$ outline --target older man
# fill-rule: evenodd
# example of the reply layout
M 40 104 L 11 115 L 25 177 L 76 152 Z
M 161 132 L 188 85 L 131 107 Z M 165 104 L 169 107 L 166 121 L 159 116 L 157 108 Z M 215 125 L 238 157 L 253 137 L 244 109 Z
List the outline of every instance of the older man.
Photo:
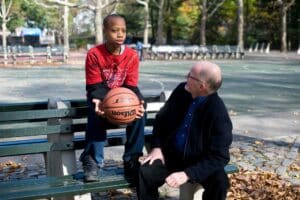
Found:
M 218 95 L 217 90 L 221 87 L 222 81 L 221 70 L 219 66 L 210 62 L 202 61 L 193 65 L 190 71 L 186 76 L 187 80 L 179 84 L 172 93 L 165 105 L 159 112 L 156 117 L 153 129 L 152 151 L 146 157 L 142 162 L 142 166 L 139 175 L 139 180 L 138 195 L 140 200 L 151 200 L 158 199 L 158 187 L 165 183 L 172 187 L 180 187 L 187 184 L 197 185 L 200 184 L 204 187 L 203 200 L 220 200 L 225 199 L 229 185 L 228 178 L 224 170 L 224 166 L 230 161 L 229 148 L 232 141 L 232 124 L 226 108 L 222 100 Z

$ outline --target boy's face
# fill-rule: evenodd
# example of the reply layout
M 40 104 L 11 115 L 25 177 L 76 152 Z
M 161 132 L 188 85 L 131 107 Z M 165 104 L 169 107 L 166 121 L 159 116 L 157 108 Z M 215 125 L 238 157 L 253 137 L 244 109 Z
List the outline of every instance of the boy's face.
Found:
M 120 17 L 111 17 L 108 22 L 107 26 L 105 27 L 104 28 L 104 32 L 107 42 L 108 43 L 114 45 L 121 45 L 124 43 L 126 36 L 126 24 L 124 19 Z

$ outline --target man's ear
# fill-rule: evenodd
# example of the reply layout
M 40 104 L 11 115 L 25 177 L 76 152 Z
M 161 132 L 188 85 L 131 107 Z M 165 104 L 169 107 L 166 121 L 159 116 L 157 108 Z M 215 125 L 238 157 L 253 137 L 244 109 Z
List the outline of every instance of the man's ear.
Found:
M 201 82 L 199 85 L 199 87 L 201 91 L 202 92 L 207 93 L 209 91 L 208 84 L 204 82 Z

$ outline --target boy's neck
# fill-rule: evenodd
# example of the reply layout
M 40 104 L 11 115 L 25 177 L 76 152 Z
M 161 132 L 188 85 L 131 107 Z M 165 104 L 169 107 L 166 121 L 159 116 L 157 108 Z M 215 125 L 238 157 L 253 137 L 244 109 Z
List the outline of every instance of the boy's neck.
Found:
M 112 54 L 115 55 L 120 55 L 121 53 L 121 46 L 117 45 L 113 45 L 106 43 L 105 44 L 106 49 Z

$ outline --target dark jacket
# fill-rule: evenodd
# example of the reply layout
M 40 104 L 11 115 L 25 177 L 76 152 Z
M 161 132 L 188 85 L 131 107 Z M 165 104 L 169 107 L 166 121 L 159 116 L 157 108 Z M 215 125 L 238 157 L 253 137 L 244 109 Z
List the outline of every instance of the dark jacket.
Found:
M 168 168 L 179 170 L 184 170 L 192 182 L 201 182 L 217 170 L 222 169 L 230 160 L 229 148 L 232 141 L 232 124 L 226 108 L 222 100 L 216 92 L 206 97 L 203 103 L 198 106 L 194 111 L 189 133 L 188 134 L 186 146 L 183 154 L 176 153 L 173 143 L 176 133 L 182 122 L 189 107 L 193 100 L 191 94 L 184 89 L 185 83 L 180 83 L 173 92 L 163 108 L 158 113 L 154 122 L 152 147 L 159 147 L 162 149 Z

